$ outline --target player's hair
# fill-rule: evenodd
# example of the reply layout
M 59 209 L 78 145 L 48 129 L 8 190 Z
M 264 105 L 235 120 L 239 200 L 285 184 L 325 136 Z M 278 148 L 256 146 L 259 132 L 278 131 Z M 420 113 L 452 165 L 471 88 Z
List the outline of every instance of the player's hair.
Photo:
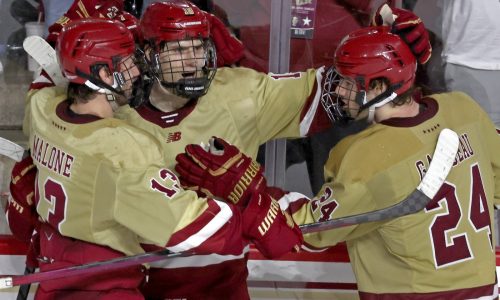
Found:
M 95 97 L 98 93 L 94 90 L 85 85 L 76 83 L 70 82 L 68 86 L 67 93 L 68 100 L 72 103 L 86 103 Z
M 413 99 L 412 97 L 418 88 L 414 85 L 411 85 L 406 91 L 399 95 L 393 100 L 389 103 L 394 106 L 401 106 L 409 103 L 414 100 Z M 371 80 L 369 84 L 370 89 L 372 89 L 383 83 L 387 86 L 391 84 L 389 80 L 387 78 L 381 77 L 380 78 L 376 78 Z

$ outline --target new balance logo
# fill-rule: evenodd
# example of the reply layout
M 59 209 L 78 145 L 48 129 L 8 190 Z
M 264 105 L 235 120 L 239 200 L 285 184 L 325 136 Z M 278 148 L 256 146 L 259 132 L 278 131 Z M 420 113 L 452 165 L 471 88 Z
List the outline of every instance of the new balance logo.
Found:
M 166 139 L 166 143 L 169 143 L 179 141 L 181 138 L 181 132 L 173 132 L 169 133 Z

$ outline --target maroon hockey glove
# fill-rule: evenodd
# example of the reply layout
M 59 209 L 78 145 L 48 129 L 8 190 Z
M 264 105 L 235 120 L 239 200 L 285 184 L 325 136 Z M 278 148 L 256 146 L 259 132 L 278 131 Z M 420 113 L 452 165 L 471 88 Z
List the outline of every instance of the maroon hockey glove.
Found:
M 175 169 L 180 176 L 181 183 L 189 189 L 201 192 L 208 196 L 221 198 L 227 201 L 235 204 L 241 207 L 245 207 L 252 193 L 256 191 L 260 191 L 266 189 L 266 181 L 263 175 L 263 168 L 249 157 L 242 153 L 234 146 L 229 144 L 222 139 L 213 136 L 206 147 L 193 144 L 185 146 L 185 153 L 178 154 L 176 157 L 177 163 Z
M 391 8 L 386 4 L 379 7 L 373 19 L 373 24 L 378 26 L 392 24 L 392 32 L 400 36 L 409 46 L 420 64 L 425 64 L 430 58 L 432 53 L 432 49 L 429 38 L 429 35 L 421 19 L 412 12 L 407 10 L 395 8 Z
M 276 258 L 288 252 L 294 251 L 298 252 L 303 241 L 302 233 L 289 214 L 281 210 L 279 204 L 265 193 L 254 193 L 251 198 L 247 207 L 243 212 L 243 232 L 245 237 L 252 241 L 261 253 L 268 258 Z
M 210 23 L 210 27 L 211 37 L 213 41 L 216 48 L 217 54 L 217 66 L 220 67 L 227 65 L 231 65 L 237 62 L 243 58 L 244 54 L 244 47 L 241 41 L 239 41 L 236 37 L 232 36 L 228 29 L 222 21 L 211 13 L 205 13 Z
M 10 196 L 6 207 L 7 221 L 13 235 L 17 238 L 26 242 L 30 241 L 34 228 L 38 221 L 38 217 L 34 203 L 35 183 L 37 170 L 30 156 L 15 164 L 11 174 L 10 191 L 11 196 Z

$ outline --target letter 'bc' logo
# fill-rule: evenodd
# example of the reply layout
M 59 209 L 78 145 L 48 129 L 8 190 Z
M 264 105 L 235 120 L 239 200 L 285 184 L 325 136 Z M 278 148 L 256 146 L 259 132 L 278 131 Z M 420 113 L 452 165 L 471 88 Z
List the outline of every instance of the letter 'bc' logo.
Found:
M 180 190 L 179 180 L 175 174 L 170 171 L 166 169 L 162 169 L 159 171 L 159 175 L 163 182 L 158 181 L 154 178 L 151 179 L 151 188 L 156 191 L 163 193 L 168 199 L 172 199 Z

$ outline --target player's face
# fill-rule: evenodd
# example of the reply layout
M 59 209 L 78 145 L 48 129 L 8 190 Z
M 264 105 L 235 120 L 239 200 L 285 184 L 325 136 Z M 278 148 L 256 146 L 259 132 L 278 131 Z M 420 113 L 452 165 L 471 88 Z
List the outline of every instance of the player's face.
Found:
M 202 41 L 198 39 L 188 40 L 184 40 L 171 42 L 167 42 L 164 46 L 162 51 L 159 56 L 162 71 L 164 79 L 164 81 L 171 82 L 176 82 L 180 79 L 185 78 L 200 78 L 203 74 L 202 69 L 205 65 L 206 61 L 205 52 Z
M 349 112 L 350 116 L 354 118 L 358 115 L 359 107 L 355 100 L 358 91 L 355 83 L 352 79 L 346 78 L 342 78 L 339 83 L 334 92 L 339 96 L 340 96 L 344 104 L 343 109 Z
M 117 101 L 119 105 L 123 105 L 128 104 L 128 100 L 132 94 L 134 82 L 138 80 L 141 75 L 141 73 L 136 63 L 136 60 L 133 54 L 124 58 L 120 61 L 118 69 L 121 79 L 118 79 L 119 83 L 120 89 L 123 93 L 123 96 L 118 96 Z

